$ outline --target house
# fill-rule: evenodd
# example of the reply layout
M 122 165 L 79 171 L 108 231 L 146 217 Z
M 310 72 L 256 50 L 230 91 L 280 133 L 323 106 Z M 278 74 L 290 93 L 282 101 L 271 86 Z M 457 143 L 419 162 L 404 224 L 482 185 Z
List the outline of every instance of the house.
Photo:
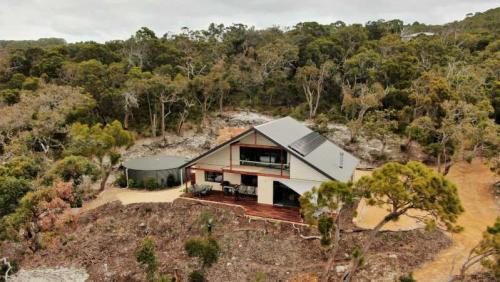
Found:
M 191 182 L 198 184 L 207 184 L 212 186 L 214 190 L 223 190 L 223 183 L 243 186 L 250 189 L 254 192 L 256 203 L 269 205 L 298 207 L 300 195 L 325 181 L 336 180 L 346 182 L 352 179 L 354 171 L 359 162 L 357 158 L 342 149 L 318 133 L 313 131 L 301 123 L 290 117 L 286 117 L 255 126 L 193 159 L 185 164 L 187 172 L 191 174 Z

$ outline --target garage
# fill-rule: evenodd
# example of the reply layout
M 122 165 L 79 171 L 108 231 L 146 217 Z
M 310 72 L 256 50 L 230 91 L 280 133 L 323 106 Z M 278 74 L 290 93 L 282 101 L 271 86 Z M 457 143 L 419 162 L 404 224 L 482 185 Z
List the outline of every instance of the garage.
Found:
M 127 187 L 152 189 L 174 187 L 182 184 L 186 180 L 186 175 L 182 166 L 187 160 L 187 158 L 175 156 L 161 156 L 157 156 L 141 157 L 128 160 L 122 163 L 124 173 L 127 183 Z

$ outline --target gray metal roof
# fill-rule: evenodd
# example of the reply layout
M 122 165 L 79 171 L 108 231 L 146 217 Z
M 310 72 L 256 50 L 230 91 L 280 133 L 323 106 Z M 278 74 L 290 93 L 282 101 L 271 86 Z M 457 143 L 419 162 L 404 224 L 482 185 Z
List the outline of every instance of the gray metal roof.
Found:
M 321 144 L 304 156 L 300 155 L 292 150 L 288 151 L 326 176 L 330 178 L 345 182 L 349 181 L 359 162 L 358 159 L 329 140 L 327 140 Z M 309 134 L 313 131 L 303 124 L 290 117 L 286 117 L 253 127 L 259 132 L 286 149 L 289 149 L 289 145 Z
M 122 164 L 125 168 L 129 169 L 138 170 L 160 170 L 173 169 L 181 167 L 185 162 L 186 164 L 187 159 L 183 157 L 173 156 L 163 156 L 157 155 L 159 156 L 139 157 L 141 158 L 131 159 L 126 161 Z
M 299 195 L 303 195 L 306 192 L 312 190 L 313 187 L 319 187 L 321 184 L 321 182 L 305 180 L 289 179 L 279 179 L 275 181 L 277 181 L 283 184 L 299 194 Z

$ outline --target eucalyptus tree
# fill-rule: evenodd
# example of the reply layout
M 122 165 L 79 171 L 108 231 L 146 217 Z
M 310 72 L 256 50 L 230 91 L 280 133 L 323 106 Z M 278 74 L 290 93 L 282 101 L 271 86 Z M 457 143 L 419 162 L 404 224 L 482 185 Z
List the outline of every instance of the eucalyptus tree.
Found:
M 105 189 L 107 180 L 113 168 L 118 162 L 121 156 L 118 149 L 122 147 L 127 147 L 133 145 L 133 138 L 131 133 L 123 129 L 120 122 L 115 121 L 105 126 L 98 124 L 91 126 L 85 124 L 77 123 L 73 124 L 69 131 L 70 142 L 66 152 L 75 155 L 79 155 L 95 159 L 101 171 L 102 176 L 100 184 L 100 190 L 103 191 Z

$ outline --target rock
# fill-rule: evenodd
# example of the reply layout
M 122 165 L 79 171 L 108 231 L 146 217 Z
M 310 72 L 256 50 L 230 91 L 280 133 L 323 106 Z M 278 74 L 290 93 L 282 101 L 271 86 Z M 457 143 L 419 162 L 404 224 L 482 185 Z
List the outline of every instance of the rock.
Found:
M 396 259 L 399 257 L 395 254 L 390 254 L 388 257 L 392 259 Z
M 335 267 L 337 273 L 342 273 L 346 271 L 347 270 L 347 266 L 345 265 L 337 265 L 336 268 Z
M 146 226 L 147 225 L 143 222 L 139 224 L 140 229 L 141 228 L 145 228 Z
M 225 265 L 230 266 L 233 264 L 230 262 L 229 262 Z

